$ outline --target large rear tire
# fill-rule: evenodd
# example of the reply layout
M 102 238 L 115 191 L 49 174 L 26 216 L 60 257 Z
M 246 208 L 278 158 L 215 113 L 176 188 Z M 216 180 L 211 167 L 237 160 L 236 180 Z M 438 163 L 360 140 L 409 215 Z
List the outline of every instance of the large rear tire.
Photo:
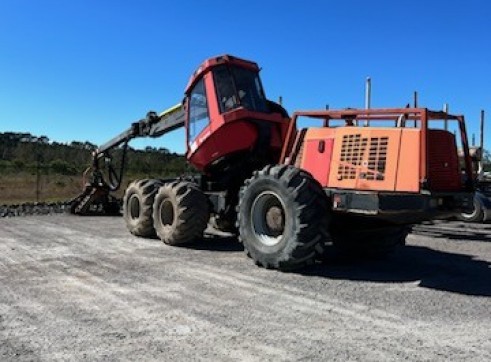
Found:
M 203 233 L 207 226 L 209 218 L 209 208 L 207 198 L 199 188 L 193 183 L 181 181 L 175 181 L 177 182 L 167 183 L 160 187 L 155 197 L 153 208 L 153 214 L 154 226 L 157 236 L 165 243 L 169 245 L 180 245 L 189 243 L 203 236 Z
M 320 185 L 306 172 L 291 166 L 267 166 L 263 170 L 254 173 L 253 177 L 247 180 L 240 191 L 238 210 L 238 217 L 239 239 L 244 245 L 245 251 L 259 266 L 284 270 L 294 270 L 313 263 L 315 259 L 323 253 L 325 242 L 328 236 L 328 214 L 326 197 Z
M 123 216 L 129 231 L 136 236 L 149 237 L 155 236 L 155 231 L 153 225 L 152 210 L 153 212 L 153 203 L 156 192 L 162 183 L 158 180 L 150 179 L 134 180 L 127 188 L 123 200 Z

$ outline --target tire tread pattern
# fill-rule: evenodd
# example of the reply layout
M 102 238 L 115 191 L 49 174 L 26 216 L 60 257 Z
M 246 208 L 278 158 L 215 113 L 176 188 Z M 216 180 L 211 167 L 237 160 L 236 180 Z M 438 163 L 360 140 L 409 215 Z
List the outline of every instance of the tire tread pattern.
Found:
M 127 226 L 130 232 L 136 236 L 147 237 L 155 236 L 155 232 L 153 224 L 153 219 L 152 215 L 154 199 L 158 189 L 162 184 L 161 180 L 153 179 L 143 179 L 139 180 L 136 180 L 130 183 L 125 192 L 123 200 L 123 215 Z M 138 195 L 141 202 L 140 205 L 140 213 L 139 217 L 135 219 L 131 219 L 129 210 L 128 209 L 128 202 L 130 198 L 134 193 Z
M 163 184 L 158 191 L 153 207 L 154 218 L 158 221 L 159 213 L 159 205 L 157 204 L 162 198 L 166 198 L 172 201 L 174 205 L 174 221 L 171 227 L 165 227 L 157 221 L 155 223 L 155 229 L 158 237 L 165 243 L 169 245 L 180 245 L 192 242 L 203 236 L 203 233 L 207 226 L 209 219 L 209 208 L 207 198 L 197 185 L 193 183 L 184 181 L 175 181 L 175 182 Z
M 247 255 L 253 259 L 257 265 L 270 269 L 273 268 L 287 271 L 301 268 L 313 263 L 316 258 L 324 253 L 325 240 L 329 237 L 328 229 L 329 213 L 327 206 L 326 196 L 317 181 L 307 172 L 292 166 L 278 165 L 268 165 L 260 171 L 254 172 L 252 177 L 246 180 L 239 194 L 237 226 L 239 230 L 239 241 L 243 243 Z M 273 256 L 262 253 L 254 246 L 254 240 L 249 240 L 247 235 L 252 234 L 247 231 L 249 220 L 249 208 L 245 201 L 252 185 L 265 179 L 271 180 L 286 191 L 294 206 L 293 215 L 296 227 L 283 250 Z

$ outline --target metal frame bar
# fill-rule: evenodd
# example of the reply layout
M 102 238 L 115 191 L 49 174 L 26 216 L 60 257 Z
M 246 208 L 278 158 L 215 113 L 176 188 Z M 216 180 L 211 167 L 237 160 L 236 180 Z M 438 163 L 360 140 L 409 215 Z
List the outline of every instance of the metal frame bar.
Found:
M 334 110 L 296 111 L 292 116 L 287 133 L 284 145 L 281 152 L 280 163 L 285 163 L 285 161 L 292 151 L 297 132 L 296 125 L 299 117 L 304 117 L 315 118 L 324 120 L 324 126 L 328 128 L 331 120 L 353 120 L 357 125 L 357 121 L 391 121 L 395 122 L 403 114 L 407 120 L 419 121 L 419 127 L 421 130 L 421 139 L 420 148 L 421 160 L 420 164 L 422 181 L 426 179 L 428 174 L 427 149 L 428 151 L 428 126 L 431 121 L 435 121 L 454 120 L 458 122 L 462 145 L 464 154 L 465 170 L 469 180 L 473 179 L 472 167 L 466 130 L 464 116 L 462 115 L 453 115 L 443 111 L 433 111 L 426 108 L 384 108 L 380 109 L 356 109 Z

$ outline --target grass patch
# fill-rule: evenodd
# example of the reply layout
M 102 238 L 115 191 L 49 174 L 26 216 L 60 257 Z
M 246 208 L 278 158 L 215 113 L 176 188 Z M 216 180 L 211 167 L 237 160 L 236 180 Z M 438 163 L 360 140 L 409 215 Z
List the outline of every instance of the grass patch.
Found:
M 38 179 L 37 175 L 30 172 L 23 171 L 16 173 L 0 173 L 0 205 L 10 205 L 35 202 L 58 202 L 71 200 L 81 193 L 83 189 L 82 179 L 81 175 L 74 176 L 50 173 L 51 174 L 41 174 Z M 159 176 L 144 174 L 132 174 L 124 177 L 123 185 L 118 191 L 113 194 L 117 197 L 122 197 L 127 186 L 132 180 L 144 178 L 158 178 L 164 176 Z

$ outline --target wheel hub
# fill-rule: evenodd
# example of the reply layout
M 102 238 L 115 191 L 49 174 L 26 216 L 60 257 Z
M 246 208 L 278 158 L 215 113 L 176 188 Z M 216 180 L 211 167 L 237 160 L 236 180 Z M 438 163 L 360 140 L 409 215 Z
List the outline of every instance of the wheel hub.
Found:
M 254 232 L 257 239 L 266 246 L 274 246 L 281 242 L 285 228 L 285 207 L 280 197 L 275 193 L 271 191 L 264 191 L 256 197 L 251 208 L 251 217 L 252 229 Z
M 266 216 L 266 223 L 268 227 L 272 232 L 281 234 L 283 232 L 284 228 L 284 217 L 283 212 L 281 208 L 281 206 L 271 206 L 268 211 L 267 209 Z

